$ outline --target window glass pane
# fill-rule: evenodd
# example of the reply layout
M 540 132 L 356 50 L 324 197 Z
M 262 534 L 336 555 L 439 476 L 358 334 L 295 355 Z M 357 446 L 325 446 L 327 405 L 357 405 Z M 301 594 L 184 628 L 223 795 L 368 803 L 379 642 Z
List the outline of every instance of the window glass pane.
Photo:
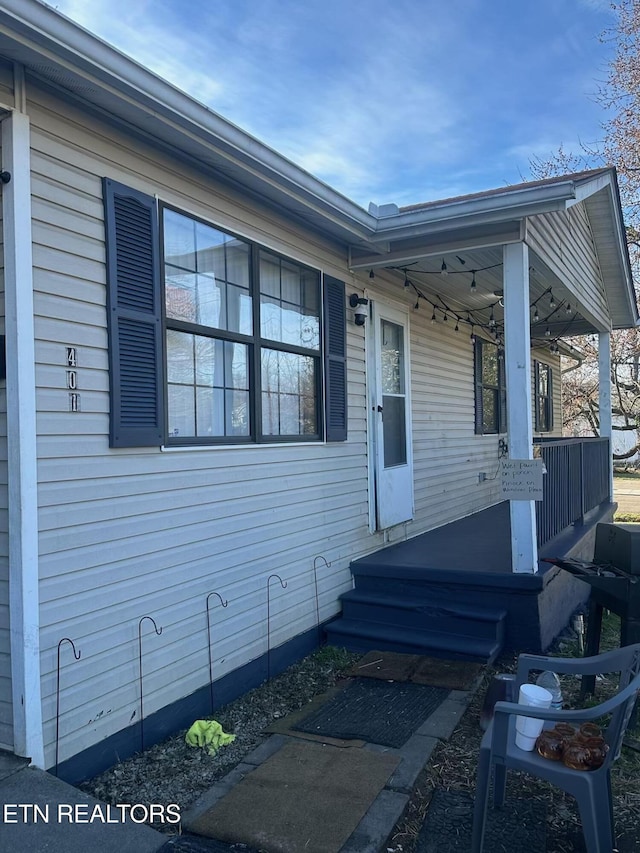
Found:
M 233 390 L 227 390 L 225 396 L 226 435 L 248 436 L 250 431 L 249 408 L 249 395 L 248 391 Z
M 227 329 L 247 335 L 253 335 L 252 299 L 249 294 L 248 290 L 228 284 L 227 287 Z
M 184 269 L 193 269 L 195 253 L 195 221 L 173 211 L 165 209 L 163 219 L 164 244 L 165 262 Z
M 205 224 L 193 221 L 172 211 L 164 210 L 165 298 L 167 318 L 182 320 L 204 326 L 238 332 L 242 334 L 252 335 L 252 302 L 249 290 L 250 253 L 248 244 Z
M 315 358 L 267 349 L 262 350 L 262 430 L 265 435 L 310 435 L 318 432 L 315 398 L 317 362 Z
M 192 384 L 194 380 L 194 359 L 193 336 L 172 330 L 167 330 L 167 376 L 170 383 Z
M 280 287 L 280 270 L 279 259 L 263 252 L 260 252 L 260 287 L 261 293 L 275 297 L 276 299 L 280 299 L 281 294 Z
M 194 395 L 192 386 L 168 384 L 168 437 L 190 437 L 195 435 L 195 406 Z
M 319 276 L 294 263 L 277 258 L 265 252 L 260 252 L 260 279 L 261 305 L 260 328 L 262 337 L 305 348 L 317 350 L 320 346 L 319 283 Z
M 382 340 L 381 355 L 382 389 L 383 394 L 405 394 L 403 327 L 385 320 L 381 320 L 381 332 Z
M 482 378 L 483 384 L 491 385 L 497 387 L 498 383 L 498 354 L 497 347 L 491 344 L 483 343 L 482 350 Z
M 232 435 L 248 435 L 250 431 L 248 396 L 249 391 L 248 346 L 243 344 L 167 330 L 167 364 L 170 437 L 220 437 Z
M 497 433 L 498 400 L 498 391 L 494 389 L 483 388 L 482 392 L 483 404 L 483 433 Z

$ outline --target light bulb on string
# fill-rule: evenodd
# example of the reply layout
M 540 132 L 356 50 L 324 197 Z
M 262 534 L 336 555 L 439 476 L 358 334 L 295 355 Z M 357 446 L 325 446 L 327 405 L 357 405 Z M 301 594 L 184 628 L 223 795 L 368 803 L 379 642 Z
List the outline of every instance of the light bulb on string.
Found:
M 443 276 L 447 276 L 448 274 L 448 269 L 445 261 L 443 258 L 441 268 L 441 275 Z
M 431 323 L 434 324 L 435 324 L 437 319 L 436 317 L 435 310 L 434 310 L 431 317 Z
M 567 315 L 570 315 L 572 312 L 571 304 L 569 303 L 567 303 L 565 310 Z
M 370 269 L 369 276 L 370 279 L 374 279 L 375 277 L 374 270 L 372 269 Z
M 537 307 L 536 305 L 533 318 L 535 323 L 536 322 L 539 320 L 539 312 Z
M 552 310 L 555 309 L 556 305 L 556 301 L 555 300 L 552 292 L 550 292 L 550 307 Z
M 544 333 L 546 337 L 550 337 L 551 331 L 550 333 L 550 328 L 547 326 Z
M 470 290 L 472 293 L 476 293 L 477 287 L 475 275 L 475 270 L 472 270 L 473 276 L 472 275 L 472 280 L 470 286 Z

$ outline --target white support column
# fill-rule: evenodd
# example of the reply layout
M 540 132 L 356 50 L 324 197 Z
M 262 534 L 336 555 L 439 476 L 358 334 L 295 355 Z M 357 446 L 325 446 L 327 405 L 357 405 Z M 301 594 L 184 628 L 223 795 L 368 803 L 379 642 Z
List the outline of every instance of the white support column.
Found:
M 27 757 L 38 767 L 44 767 L 40 672 L 40 651 L 36 437 L 35 357 L 34 333 L 30 161 L 30 129 L 28 115 L 15 111 L 2 121 L 2 169 L 10 173 L 11 179 L 2 189 L 7 369 L 6 383 L 9 513 L 9 562 L 10 614 L 14 749 L 16 754 Z
M 601 332 L 599 336 L 598 363 L 599 371 L 599 429 L 600 437 L 609 437 L 610 445 L 609 470 L 609 500 L 613 500 L 613 474 L 612 437 L 612 414 L 611 391 L 611 359 L 610 332 Z
M 529 268 L 528 247 L 524 242 L 503 246 L 503 261 L 506 383 L 509 457 L 516 459 L 532 459 L 533 455 L 530 330 Z M 512 565 L 512 572 L 533 573 L 538 571 L 535 501 L 510 501 Z

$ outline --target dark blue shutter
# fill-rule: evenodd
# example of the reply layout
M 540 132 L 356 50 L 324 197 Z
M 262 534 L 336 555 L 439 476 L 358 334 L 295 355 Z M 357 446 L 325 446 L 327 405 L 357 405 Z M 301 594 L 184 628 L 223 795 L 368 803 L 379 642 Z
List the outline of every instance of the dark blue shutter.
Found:
M 347 437 L 347 375 L 346 352 L 346 306 L 345 283 L 325 274 L 324 279 L 324 315 L 325 407 L 326 441 L 345 441 Z
M 476 337 L 474 344 L 474 387 L 475 409 L 475 434 L 483 434 L 483 399 L 482 376 L 482 341 Z
M 152 197 L 105 178 L 103 184 L 107 255 L 107 299 L 110 376 L 110 447 L 159 446 L 164 440 L 164 394 L 162 330 L 162 302 L 160 281 L 158 219 L 156 202 Z

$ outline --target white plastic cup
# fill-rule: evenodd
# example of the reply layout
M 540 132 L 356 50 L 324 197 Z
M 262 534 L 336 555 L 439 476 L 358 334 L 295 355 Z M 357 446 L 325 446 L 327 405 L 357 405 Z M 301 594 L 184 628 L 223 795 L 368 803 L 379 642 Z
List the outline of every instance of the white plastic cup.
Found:
M 541 732 L 544 724 L 543 720 L 528 717 L 516 716 L 516 745 L 526 751 L 533 751 L 535 742 Z M 532 684 L 523 684 L 520 688 L 519 693 L 518 704 L 544 708 L 550 708 L 552 700 L 552 693 L 546 689 Z

